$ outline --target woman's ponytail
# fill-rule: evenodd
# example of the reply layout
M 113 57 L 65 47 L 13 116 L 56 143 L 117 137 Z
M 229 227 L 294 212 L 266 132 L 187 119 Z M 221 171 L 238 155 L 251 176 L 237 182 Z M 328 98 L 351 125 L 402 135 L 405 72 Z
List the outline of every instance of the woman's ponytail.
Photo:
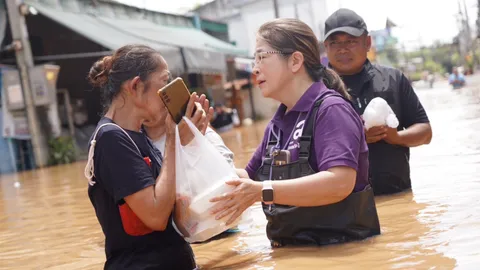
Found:
M 320 76 L 323 82 L 326 86 L 328 88 L 336 91 L 349 100 L 351 100 L 351 96 L 348 92 L 346 87 L 340 76 L 333 70 L 329 68 L 322 66 L 320 69 Z

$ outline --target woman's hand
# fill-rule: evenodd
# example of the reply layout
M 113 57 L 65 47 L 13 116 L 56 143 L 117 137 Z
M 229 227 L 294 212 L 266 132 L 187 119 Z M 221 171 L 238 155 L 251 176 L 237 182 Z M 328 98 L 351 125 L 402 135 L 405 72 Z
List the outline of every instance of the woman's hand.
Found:
M 203 94 L 200 98 L 196 93 L 193 93 L 190 98 L 186 111 L 186 115 L 195 126 L 204 134 L 207 128 L 211 118 L 213 114 L 213 108 L 209 107 L 209 102 Z M 193 134 L 187 124 L 182 120 L 178 126 L 182 145 L 187 145 L 194 138 Z M 193 111 L 196 106 L 196 112 L 193 115 Z
M 247 178 L 248 180 L 249 176 L 246 170 L 245 169 L 241 169 L 235 168 L 236 173 L 239 178 Z
M 232 180 L 225 182 L 229 185 L 237 187 L 231 192 L 218 197 L 212 198 L 209 202 L 216 202 L 215 206 L 213 207 L 212 214 L 215 215 L 217 220 L 221 219 L 228 215 L 232 215 L 229 219 L 226 224 L 228 225 L 232 223 L 249 207 L 256 202 L 261 200 L 262 184 L 261 182 L 257 182 L 250 179 L 246 179 L 242 179 Z
M 201 132 L 204 136 L 206 131 L 206 130 L 213 116 L 214 112 L 214 108 L 209 106 L 210 102 L 209 101 L 203 93 L 198 99 L 196 102 L 197 102 L 201 105 L 203 109 L 206 113 L 206 124 L 202 125 L 202 127 L 197 126 L 197 127 Z
M 191 201 L 190 197 L 183 195 L 179 194 L 178 193 L 176 197 L 174 217 L 175 224 L 178 230 L 182 233 L 184 237 L 188 237 L 190 236 L 189 231 L 195 231 L 197 224 L 190 224 L 190 213 L 189 209 L 188 209 L 191 202 Z

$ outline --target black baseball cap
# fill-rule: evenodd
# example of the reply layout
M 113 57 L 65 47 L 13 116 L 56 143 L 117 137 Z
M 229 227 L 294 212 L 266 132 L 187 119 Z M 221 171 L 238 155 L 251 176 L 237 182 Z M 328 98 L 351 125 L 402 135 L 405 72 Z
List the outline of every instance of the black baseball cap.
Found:
M 353 11 L 349 9 L 342 8 L 336 11 L 326 19 L 325 24 L 325 33 L 324 41 L 331 35 L 335 33 L 342 32 L 346 33 L 350 35 L 358 37 L 365 33 L 368 33 L 367 27 L 362 17 Z

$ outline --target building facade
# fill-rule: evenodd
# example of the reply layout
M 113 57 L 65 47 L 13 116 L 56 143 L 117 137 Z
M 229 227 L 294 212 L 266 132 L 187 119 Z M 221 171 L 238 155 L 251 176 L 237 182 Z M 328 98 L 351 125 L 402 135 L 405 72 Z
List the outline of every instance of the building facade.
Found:
M 250 56 L 252 56 L 254 51 L 256 30 L 264 23 L 275 18 L 275 13 L 273 0 L 216 0 L 200 7 L 191 12 L 198 14 L 201 18 L 225 22 L 228 26 L 229 34 L 229 41 L 241 48 L 247 48 Z M 297 18 L 303 21 L 311 27 L 319 39 L 323 38 L 323 30 L 325 20 L 331 12 L 338 7 L 335 5 L 331 5 L 331 1 L 325 0 L 277 0 L 278 5 L 279 17 Z

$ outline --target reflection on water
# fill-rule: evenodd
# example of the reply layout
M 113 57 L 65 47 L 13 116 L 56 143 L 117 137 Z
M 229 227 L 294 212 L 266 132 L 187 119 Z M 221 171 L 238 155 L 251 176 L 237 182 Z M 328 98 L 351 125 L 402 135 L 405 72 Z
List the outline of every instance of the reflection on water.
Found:
M 425 269 L 477 269 L 480 262 L 480 205 L 476 202 L 480 189 L 480 181 L 477 175 L 480 169 L 480 103 L 476 92 L 454 93 L 444 85 L 435 89 L 421 90 L 418 93 L 428 112 L 434 129 L 434 138 L 431 145 L 412 149 L 412 179 L 413 191 L 393 196 L 376 198 L 382 229 L 382 235 L 360 242 L 317 248 L 284 248 L 272 250 L 266 237 L 265 228 L 266 221 L 259 205 L 252 207 L 253 223 L 235 235 L 193 246 L 198 262 L 203 269 Z M 80 162 L 75 164 L 0 177 L 0 269 L 101 269 L 104 261 L 103 236 L 86 193 L 87 183 L 82 174 L 84 163 Z M 244 166 L 261 139 L 265 122 L 250 127 L 234 130 L 221 135 L 235 153 L 237 166 Z M 22 184 L 19 188 L 13 187 L 16 180 Z

